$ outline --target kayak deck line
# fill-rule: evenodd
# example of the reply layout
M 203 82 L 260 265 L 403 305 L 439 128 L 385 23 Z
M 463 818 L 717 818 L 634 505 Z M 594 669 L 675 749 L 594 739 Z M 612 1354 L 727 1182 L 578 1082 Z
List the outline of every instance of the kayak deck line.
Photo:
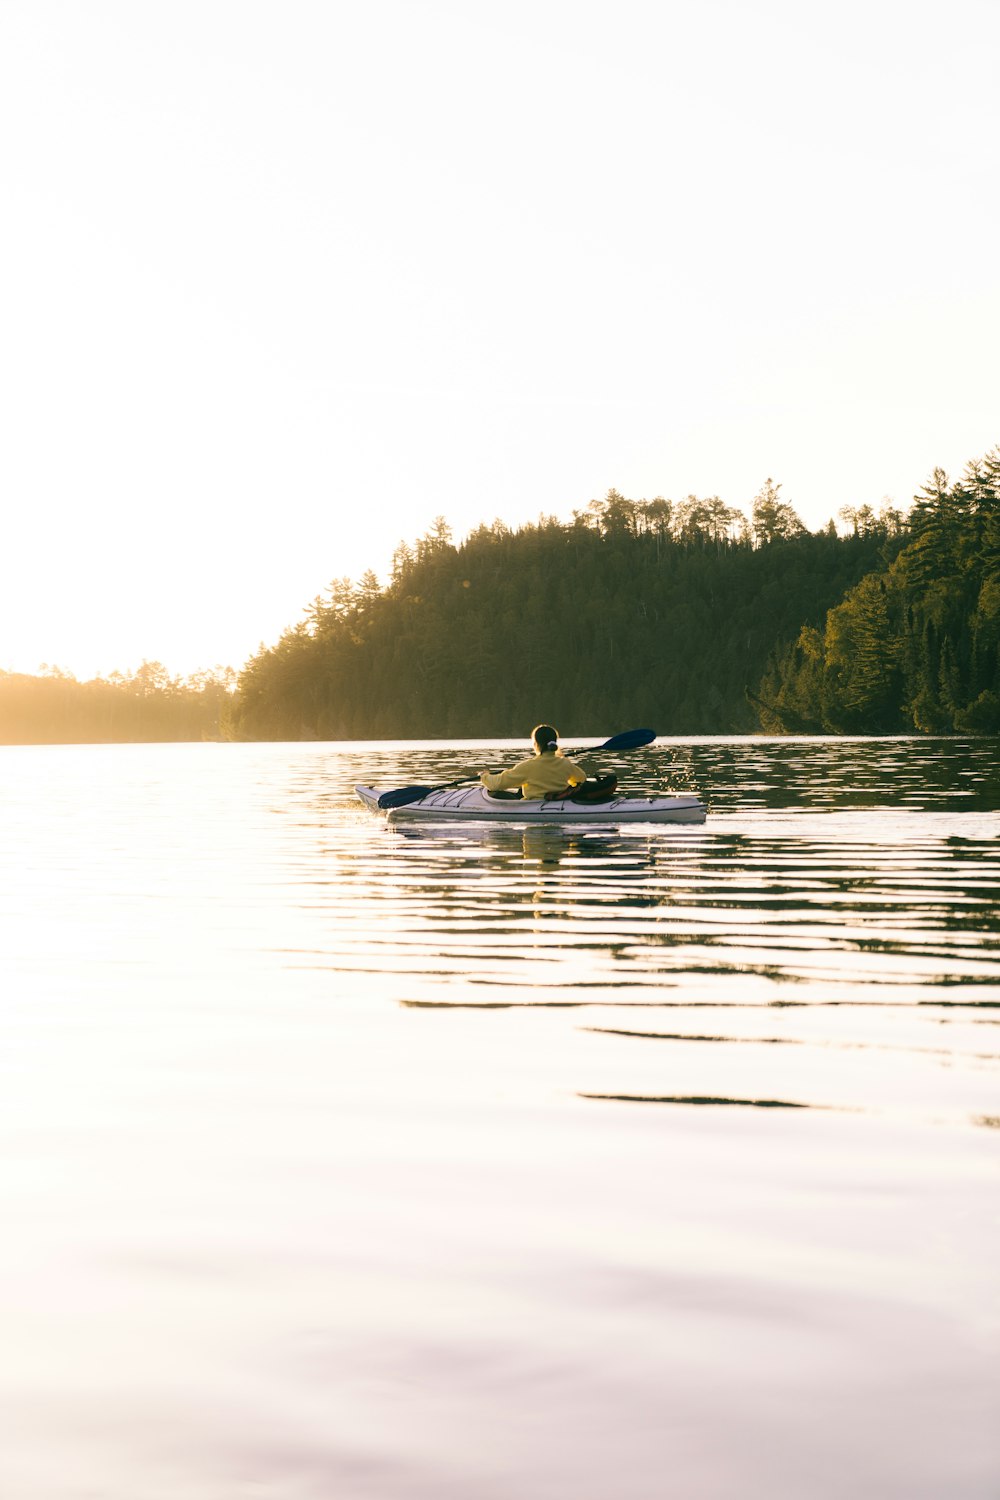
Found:
M 435 791 L 401 806 L 384 809 L 378 807 L 379 791 L 374 788 L 357 784 L 355 791 L 362 804 L 391 822 L 412 820 L 469 821 L 496 823 L 514 823 L 526 826 L 576 824 L 613 824 L 629 822 L 703 823 L 706 816 L 705 804 L 694 794 L 631 796 L 616 796 L 602 803 L 580 803 L 569 799 L 553 800 L 495 799 L 479 784 Z

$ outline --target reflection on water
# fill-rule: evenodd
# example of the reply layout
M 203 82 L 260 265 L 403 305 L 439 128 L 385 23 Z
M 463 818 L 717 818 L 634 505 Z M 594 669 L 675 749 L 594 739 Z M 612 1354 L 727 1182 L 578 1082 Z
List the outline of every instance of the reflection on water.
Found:
M 344 889 L 335 916 L 341 934 L 334 957 L 318 951 L 307 960 L 359 975 L 395 976 L 398 1001 L 407 1007 L 578 1008 L 620 1015 L 634 1009 L 731 1016 L 727 1034 L 706 1038 L 702 1019 L 690 1028 L 695 1040 L 715 1040 L 713 1060 L 691 1052 L 684 1031 L 658 1032 L 653 1050 L 648 1029 L 590 1022 L 588 1034 L 632 1038 L 632 1050 L 606 1048 L 586 1071 L 601 1076 L 602 1087 L 580 1086 L 584 1097 L 758 1099 L 776 1086 L 812 1081 L 817 1093 L 800 1102 L 973 1118 L 984 1099 L 984 1066 L 997 1060 L 980 1046 L 978 1026 L 1000 1012 L 1000 861 L 995 836 L 958 837 L 951 814 L 902 818 L 891 808 L 877 818 L 845 812 L 732 830 L 730 819 L 703 830 L 573 834 L 439 830 L 436 838 L 378 830 L 376 843 L 334 853 Z M 668 1077 L 701 1085 L 669 1096 L 653 1083 Z M 764 1041 L 796 1045 L 796 1054 L 745 1048 Z M 878 1069 L 865 1069 L 854 1052 L 879 1052 Z M 718 1090 L 717 1077 L 740 1081 L 739 1096 Z M 389 923 L 395 936 L 389 953 L 380 937 Z
M 54 747 L 0 751 L 0 978 L 4 1139 L 0 1405 L 11 1417 L 0 1457 L 2 1500 L 201 1500 L 455 1497 L 462 1500 L 867 1497 L 991 1500 L 1000 1492 L 997 1173 L 1000 1169 L 1000 757 L 995 740 L 688 740 L 601 761 L 628 788 L 697 790 L 710 806 L 704 827 L 388 827 L 354 802 L 352 785 L 446 781 L 520 751 L 521 745 Z

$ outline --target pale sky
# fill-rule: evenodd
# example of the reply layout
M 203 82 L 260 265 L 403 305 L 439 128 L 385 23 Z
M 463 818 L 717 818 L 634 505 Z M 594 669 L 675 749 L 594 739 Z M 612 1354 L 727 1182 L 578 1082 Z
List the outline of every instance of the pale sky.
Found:
M 511 523 L 570 513 L 614 486 L 630 497 L 713 495 L 745 510 L 768 475 L 811 528 L 849 504 L 908 503 L 936 463 L 953 473 L 1000 441 L 1000 209 L 1000 2 L 987 0 L 821 5 L 795 0 L 529 0 L 0 0 L 0 668 L 33 671 L 44 661 L 86 676 L 159 658 L 173 671 L 243 662 L 262 640 L 271 644 L 333 577 L 386 571 L 393 548 L 445 514 L 458 535 L 497 516 Z

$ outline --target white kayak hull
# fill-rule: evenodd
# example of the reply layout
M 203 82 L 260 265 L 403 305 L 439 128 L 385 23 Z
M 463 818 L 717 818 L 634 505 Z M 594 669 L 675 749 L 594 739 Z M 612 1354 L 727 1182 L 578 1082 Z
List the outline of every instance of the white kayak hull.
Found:
M 620 796 L 603 803 L 589 804 L 567 800 L 537 801 L 497 799 L 489 796 L 484 787 L 477 785 L 431 792 L 407 805 L 386 810 L 378 808 L 379 790 L 361 785 L 355 787 L 356 795 L 371 811 L 380 813 L 391 822 L 420 820 L 510 823 L 523 825 L 610 824 L 629 822 L 692 824 L 705 822 L 705 805 L 695 795 Z

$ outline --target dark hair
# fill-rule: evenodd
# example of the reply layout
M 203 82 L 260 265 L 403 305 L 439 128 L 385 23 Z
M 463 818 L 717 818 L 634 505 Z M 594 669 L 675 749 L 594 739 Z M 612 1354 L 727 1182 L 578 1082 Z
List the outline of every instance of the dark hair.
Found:
M 540 724 L 533 729 L 532 737 L 539 753 L 556 750 L 558 743 L 558 733 L 550 724 Z

